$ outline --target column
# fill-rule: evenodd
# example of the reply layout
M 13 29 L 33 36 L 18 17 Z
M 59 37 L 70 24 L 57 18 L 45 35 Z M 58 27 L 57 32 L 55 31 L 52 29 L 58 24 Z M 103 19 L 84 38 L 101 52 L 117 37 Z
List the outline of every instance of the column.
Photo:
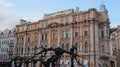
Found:
M 38 47 L 41 47 L 41 42 L 40 44 L 41 40 L 41 33 L 39 29 L 38 34 Z M 38 49 L 37 52 L 41 50 L 39 49 Z
M 61 30 L 59 26 L 58 31 L 58 37 L 57 41 L 58 39 L 57 43 L 57 47 L 60 47 L 60 43 L 61 35 Z
M 49 28 L 48 37 L 48 47 L 52 46 L 51 45 L 51 41 L 50 43 L 51 37 L 50 38 L 51 34 L 51 28 Z
M 39 31 L 38 38 L 38 47 L 41 47 L 41 31 L 39 29 L 38 33 Z M 37 67 L 39 67 L 39 61 L 37 64 Z M 38 49 L 37 52 L 41 51 L 41 49 Z M 40 58 L 40 55 L 38 55 L 37 58 Z
M 95 55 L 94 50 L 95 52 L 94 47 L 95 47 L 94 40 L 94 33 L 95 35 L 94 31 L 95 33 L 94 28 L 94 24 L 92 20 L 90 23 L 90 55 L 91 53 L 90 58 L 90 67 L 91 65 L 95 65 L 95 60 L 94 53 Z M 95 67 L 96 66 L 94 66 L 94 67 Z
M 73 41 L 73 25 L 70 25 L 70 49 L 72 47 Z
M 26 45 L 27 40 L 26 42 L 27 34 L 27 32 L 24 33 L 24 38 L 23 49 L 23 55 L 25 55 L 25 49 L 27 48 L 25 48 L 27 44 Z
M 104 41 L 105 50 L 105 54 L 108 50 L 108 49 L 107 46 L 108 48 L 107 41 L 107 37 L 106 39 L 107 35 L 107 31 L 106 33 L 107 28 L 107 24 L 105 22 L 104 25 L 104 39 L 105 43 Z

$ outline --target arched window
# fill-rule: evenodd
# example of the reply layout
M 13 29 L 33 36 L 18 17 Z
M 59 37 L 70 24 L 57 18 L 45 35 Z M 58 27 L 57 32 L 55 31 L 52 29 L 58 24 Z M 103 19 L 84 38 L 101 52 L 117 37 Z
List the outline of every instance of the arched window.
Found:
M 88 53 L 89 51 L 89 46 L 87 42 L 86 41 L 84 47 L 85 45 L 85 53 Z

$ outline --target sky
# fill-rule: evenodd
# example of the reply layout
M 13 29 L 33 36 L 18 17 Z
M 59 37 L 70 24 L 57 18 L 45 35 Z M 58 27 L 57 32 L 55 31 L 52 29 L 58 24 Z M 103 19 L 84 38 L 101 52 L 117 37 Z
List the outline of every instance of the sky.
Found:
M 15 25 L 18 25 L 20 21 L 20 19 L 24 19 L 28 21 L 36 21 L 41 20 L 45 13 L 46 14 L 52 13 L 64 10 L 73 8 L 74 10 L 77 7 L 79 7 L 80 11 L 85 11 L 91 8 L 97 8 L 95 9 L 99 10 L 101 3 L 102 5 L 102 0 L 0 0 L 0 30 L 6 30 L 4 29 L 9 28 L 11 29 L 15 27 Z M 110 26 L 113 27 L 118 27 L 116 26 L 120 25 L 120 0 L 103 0 L 103 4 L 106 5 L 107 11 L 108 9 L 109 18 L 111 23 Z

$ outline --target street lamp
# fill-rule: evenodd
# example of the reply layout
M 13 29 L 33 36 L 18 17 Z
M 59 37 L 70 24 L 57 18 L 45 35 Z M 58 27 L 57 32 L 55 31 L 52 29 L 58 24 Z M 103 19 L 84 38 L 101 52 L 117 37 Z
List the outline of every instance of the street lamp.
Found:
M 70 48 L 71 55 L 72 53 L 71 58 L 71 67 L 74 67 L 73 62 L 74 64 L 73 60 L 76 59 L 77 51 L 77 46 L 73 45 L 71 49 Z

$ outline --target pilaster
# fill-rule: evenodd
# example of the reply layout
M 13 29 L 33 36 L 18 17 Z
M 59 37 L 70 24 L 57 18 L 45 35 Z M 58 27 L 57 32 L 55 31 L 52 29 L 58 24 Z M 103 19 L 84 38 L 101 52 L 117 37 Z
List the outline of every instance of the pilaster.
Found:
M 70 25 L 70 49 L 72 47 L 73 43 L 73 25 Z

